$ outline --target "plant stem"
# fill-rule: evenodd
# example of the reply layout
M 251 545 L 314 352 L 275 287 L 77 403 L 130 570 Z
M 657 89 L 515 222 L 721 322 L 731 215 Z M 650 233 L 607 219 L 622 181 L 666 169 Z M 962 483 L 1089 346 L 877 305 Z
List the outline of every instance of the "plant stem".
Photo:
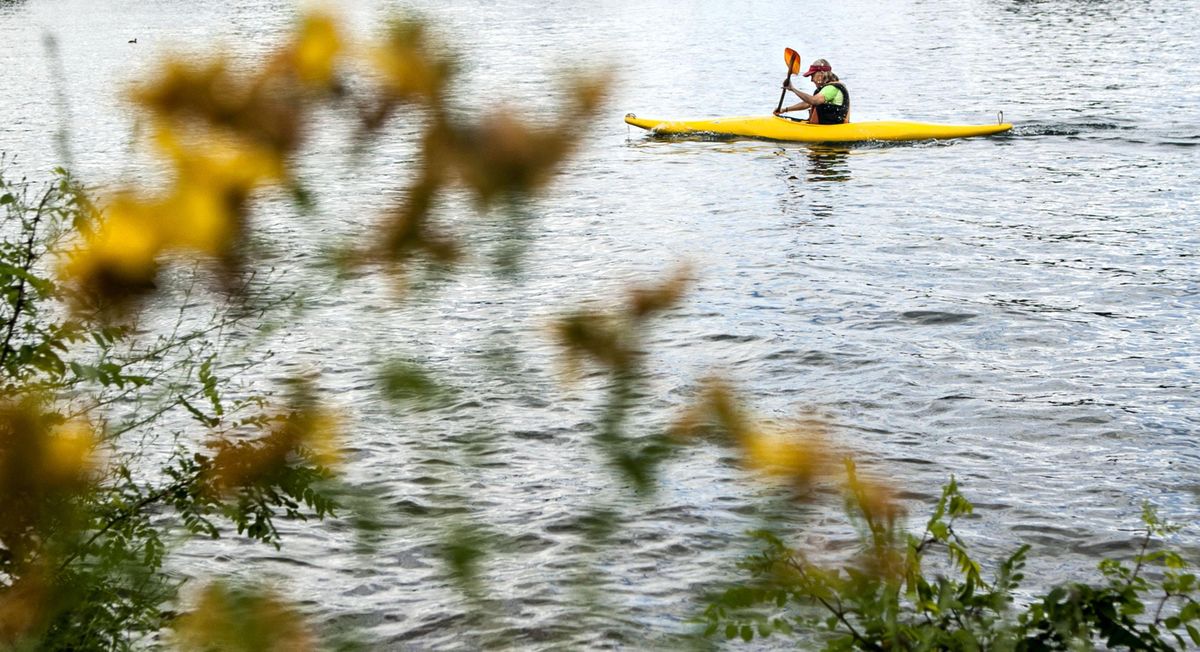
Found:
M 85 544 L 74 551 L 61 562 L 58 569 L 60 573 L 74 560 L 85 551 L 89 549 L 96 540 L 115 526 L 136 514 L 149 505 L 158 501 L 170 494 L 190 484 L 200 477 L 198 472 L 195 476 L 184 479 L 154 493 L 146 496 L 129 508 L 110 520 L 90 537 Z
M 848 631 L 854 640 L 864 649 L 883 651 L 883 647 L 864 638 L 846 617 L 846 612 L 839 598 L 835 594 L 834 599 L 837 603 L 836 607 L 820 596 L 810 592 L 812 597 L 835 616 L 838 620 Z M 789 556 L 787 563 L 795 569 L 808 584 L 809 578 L 803 564 L 799 563 L 793 558 Z
M 1145 554 L 1152 535 L 1151 529 L 1148 527 L 1139 552 L 1137 556 L 1137 562 L 1133 572 L 1128 581 L 1125 588 L 1129 589 L 1137 578 L 1144 565 Z
M 1161 613 L 1166 603 L 1173 595 L 1170 591 L 1165 591 L 1163 596 L 1159 603 L 1154 616 L 1154 624 L 1157 625 L 1161 622 Z
M 29 227 L 29 235 L 25 244 L 23 261 L 17 289 L 17 298 L 13 308 L 13 313 L 7 325 L 7 330 L 3 343 L 0 347 L 0 369 L 2 369 L 7 361 L 11 350 L 10 346 L 17 324 L 24 309 L 26 298 L 27 277 L 37 257 L 34 252 L 38 227 L 46 204 L 54 194 L 54 189 L 50 188 L 44 193 Z

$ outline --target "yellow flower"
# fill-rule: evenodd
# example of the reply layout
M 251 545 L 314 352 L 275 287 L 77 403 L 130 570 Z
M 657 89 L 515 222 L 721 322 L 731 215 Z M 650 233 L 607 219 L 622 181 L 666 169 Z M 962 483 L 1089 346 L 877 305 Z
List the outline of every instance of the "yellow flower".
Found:
M 449 72 L 449 62 L 431 57 L 427 45 L 425 29 L 420 22 L 402 21 L 392 25 L 385 45 L 369 50 L 369 61 L 382 76 L 386 89 L 394 96 L 400 99 L 410 99 L 415 96 L 430 99 L 437 96 Z
M 308 417 L 307 428 L 304 434 L 304 445 L 311 453 L 311 459 L 320 466 L 333 467 L 339 464 L 343 458 L 343 451 L 341 447 L 342 418 L 338 413 L 323 409 L 317 409 Z
M 250 650 L 304 652 L 317 649 L 317 642 L 303 617 L 292 607 L 271 591 L 261 588 L 237 587 L 215 582 L 204 588 L 193 610 L 180 616 L 175 624 L 175 643 L 181 650 Z
M 227 201 L 219 189 L 204 183 L 180 183 L 170 205 L 175 218 L 172 227 L 172 241 L 179 246 L 192 248 L 207 254 L 216 255 L 227 249 L 234 231 L 234 218 L 229 209 Z
M 186 137 L 167 124 L 161 124 L 155 132 L 155 144 L 174 163 L 177 173 L 165 211 L 172 220 L 164 228 L 164 236 L 171 246 L 187 248 L 211 255 L 219 255 L 228 250 L 239 231 L 244 202 L 253 190 L 263 185 L 279 182 L 287 176 L 285 163 L 276 150 L 260 144 L 248 143 L 236 137 L 211 133 Z
M 311 14 L 305 17 L 300 28 L 299 38 L 294 45 L 293 62 L 297 75 L 303 82 L 314 85 L 326 85 L 332 80 L 337 56 L 343 48 L 342 42 L 334 22 L 329 16 L 321 14 Z
M 92 468 L 92 456 L 95 445 L 95 439 L 92 431 L 86 423 L 79 421 L 72 421 L 57 429 L 49 438 L 43 460 L 43 469 L 48 478 L 59 481 L 67 481 L 79 478 Z
M 217 185 L 228 185 L 249 190 L 263 183 L 278 181 L 286 176 L 285 163 L 273 148 L 215 133 L 206 133 L 187 138 L 168 125 L 162 124 L 156 130 L 154 139 L 161 152 L 174 163 L 181 182 L 199 180 Z
M 151 266 L 160 249 L 162 239 L 158 226 L 151 213 L 152 207 L 145 205 L 126 204 L 122 202 L 113 206 L 95 242 L 91 243 L 102 260 L 110 261 L 128 277 L 137 277 Z
M 785 428 L 769 426 L 765 428 L 747 428 L 739 438 L 745 464 L 750 468 L 772 476 L 788 479 L 806 485 L 828 470 L 828 448 L 819 432 L 801 427 Z
M 65 276 L 86 282 L 101 275 L 111 282 L 141 282 L 154 274 L 155 260 L 161 249 L 163 240 L 158 219 L 159 208 L 154 203 L 140 199 L 127 192 L 117 196 L 107 208 L 101 222 L 84 239 L 84 243 L 70 257 L 64 270 Z

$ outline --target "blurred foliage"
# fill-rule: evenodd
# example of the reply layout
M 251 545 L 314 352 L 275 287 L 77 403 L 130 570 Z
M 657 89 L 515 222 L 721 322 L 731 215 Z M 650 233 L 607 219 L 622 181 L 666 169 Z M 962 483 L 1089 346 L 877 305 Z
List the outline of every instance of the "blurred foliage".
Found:
M 189 537 L 241 536 L 280 547 L 279 519 L 325 518 L 351 506 L 362 552 L 369 552 L 383 525 L 376 505 L 362 492 L 340 483 L 335 473 L 342 460 L 343 420 L 313 378 L 295 378 L 283 405 L 236 382 L 255 361 L 231 361 L 248 350 L 227 351 L 239 331 L 252 335 L 285 300 L 250 296 L 256 274 L 251 253 L 256 202 L 272 193 L 292 198 L 303 212 L 313 206 L 294 165 L 322 109 L 348 107 L 358 120 L 356 142 L 361 147 L 385 136 L 389 121 L 401 115 L 420 123 L 418 173 L 377 227 L 340 258 L 347 268 L 379 267 L 399 281 L 415 262 L 445 268 L 463 258 L 461 238 L 438 225 L 433 215 L 440 194 L 465 188 L 479 208 L 510 216 L 501 231 L 515 242 L 529 219 L 522 209 L 578 144 L 568 125 L 597 111 L 608 83 L 603 75 L 572 77 L 561 117 L 534 127 L 505 106 L 466 119 L 446 102 L 457 65 L 449 51 L 420 20 L 395 20 L 375 43 L 353 43 L 329 14 L 303 15 L 292 39 L 259 66 L 235 66 L 225 57 L 172 59 L 128 94 L 164 172 L 165 182 L 156 187 L 129 185 L 100 191 L 94 201 L 63 169 L 48 187 L 0 176 L 0 204 L 5 212 L 0 278 L 3 290 L 0 428 L 0 648 L 105 649 L 151 646 L 174 619 L 177 645 L 191 649 L 310 649 L 320 645 L 301 617 L 268 592 L 240 585 L 211 584 L 178 619 L 180 581 L 163 570 L 171 549 Z M 416 363 L 396 360 L 379 374 L 387 396 L 420 408 L 438 405 L 453 394 Z M 451 573 L 470 586 L 480 557 L 472 537 L 458 536 L 444 552 Z M 139 325 L 142 314 L 178 303 L 177 323 L 161 332 Z M 213 278 L 229 303 L 193 295 L 199 278 Z M 513 251 L 497 254 L 499 267 L 512 267 Z
M 646 389 L 645 344 L 651 318 L 673 307 L 681 298 L 689 282 L 690 271 L 685 267 L 658 285 L 631 289 L 624 303 L 612 311 L 579 310 L 564 316 L 554 324 L 554 333 L 563 352 L 568 372 L 576 376 L 584 364 L 596 365 L 607 378 L 606 402 L 601 412 L 596 440 L 610 465 L 627 479 L 641 493 L 652 489 L 657 467 L 672 453 L 678 443 L 667 433 L 633 436 L 626 432 L 626 426 L 637 399 Z
M 459 64 L 421 20 L 394 20 L 374 43 L 354 43 L 328 14 L 302 16 L 291 40 L 259 66 L 235 66 L 226 57 L 172 59 L 129 93 L 166 175 L 160 187 L 125 185 L 90 196 L 64 169 L 45 187 L 8 178 L 0 161 L 0 206 L 6 212 L 0 258 L 0 510 L 0 647 L 16 649 L 130 649 L 170 645 L 197 650 L 317 649 L 330 645 L 287 601 L 263 587 L 215 581 L 191 593 L 165 568 L 174 547 L 192 538 L 239 537 L 280 547 L 282 522 L 347 514 L 360 533 L 359 550 L 369 553 L 388 522 L 366 493 L 339 480 L 349 421 L 314 376 L 292 378 L 281 398 L 238 381 L 264 355 L 231 343 L 252 338 L 288 299 L 255 296 L 255 204 L 270 194 L 291 198 L 300 211 L 314 210 L 296 163 L 321 111 L 333 107 L 355 117 L 355 145 L 364 148 L 388 136 L 387 126 L 401 116 L 418 128 L 415 173 L 377 224 L 337 256 L 343 271 L 382 271 L 403 288 L 411 272 L 448 270 L 468 256 L 467 239 L 439 222 L 437 207 L 445 195 L 463 190 L 480 212 L 498 215 L 497 272 L 513 271 L 531 216 L 528 203 L 580 145 L 574 126 L 597 115 L 609 84 L 606 74 L 572 75 L 560 114 L 535 126 L 510 107 L 490 105 L 486 116 L 457 109 L 449 99 Z M 1178 553 L 1149 549 L 1152 538 L 1171 531 L 1148 509 L 1146 538 L 1133 568 L 1106 560 L 1103 584 L 1058 587 L 1019 610 L 1013 608 L 1028 547 L 1020 548 L 987 579 L 954 526 L 973 509 L 951 480 L 920 537 L 904 531 L 906 512 L 889 484 L 869 477 L 832 443 L 825 420 L 811 414 L 786 422 L 753 416 L 725 379 L 711 377 L 676 419 L 657 428 L 636 417 L 640 401 L 651 394 L 653 325 L 681 302 L 692 277 L 685 267 L 659 283 L 633 289 L 609 309 L 579 308 L 551 326 L 570 377 L 603 388 L 593 443 L 622 490 L 620 501 L 651 497 L 663 465 L 691 445 L 732 449 L 745 470 L 775 484 L 799 506 L 838 496 L 861 545 L 851 557 L 820 564 L 768 529 L 756 534 L 765 549 L 744 564 L 751 577 L 714 598 L 704 615 L 709 633 L 748 640 L 783 632 L 836 649 L 1086 649 L 1098 643 L 1148 650 L 1199 645 L 1195 578 Z M 478 511 L 461 505 L 447 521 L 440 552 L 449 582 L 462 592 L 482 629 L 501 631 L 487 578 L 488 555 L 509 545 Z M 461 394 L 417 361 L 397 358 L 383 364 L 374 376 L 384 397 L 410 412 L 438 409 Z M 594 551 L 621 545 L 622 504 L 595 500 L 569 527 Z M 573 581 L 586 613 L 606 616 L 599 557 Z M 163 305 L 178 308 L 177 322 L 160 333 L 138 320 Z M 481 645 L 514 646 L 520 641 L 502 635 L 473 639 Z M 217 296 L 194 296 L 200 279 L 216 279 Z M 943 552 L 932 578 L 925 563 L 933 551 Z M 570 626 L 586 630 L 592 623 L 573 612 Z
M 150 190 L 131 187 L 114 190 L 103 211 L 87 211 L 82 238 L 60 273 L 75 289 L 80 305 L 122 310 L 154 290 L 164 255 L 175 253 L 208 258 L 233 293 L 245 265 L 253 199 L 260 191 L 275 188 L 303 201 L 307 195 L 297 177 L 294 159 L 306 136 L 314 131 L 314 113 L 323 106 L 354 106 L 361 142 L 380 137 L 389 120 L 401 111 L 422 117 L 416 176 L 402 194 L 406 199 L 386 212 L 378 231 L 340 257 L 345 266 L 381 265 L 399 277 L 406 264 L 417 259 L 444 266 L 460 260 L 459 239 L 436 224 L 432 215 L 438 196 L 457 184 L 469 191 L 480 208 L 511 207 L 543 187 L 578 143 L 573 126 L 597 111 L 608 84 L 604 75 L 574 76 L 569 82 L 569 102 L 558 119 L 534 128 L 506 106 L 492 106 L 484 117 L 469 122 L 455 116 L 446 101 L 446 88 L 453 82 L 454 62 L 421 21 L 396 20 L 375 45 L 350 44 L 333 19 L 320 13 L 304 16 L 293 41 L 256 70 L 240 70 L 221 57 L 208 60 L 179 59 L 166 62 L 152 79 L 137 86 L 130 95 L 153 134 L 152 142 L 171 175 L 165 188 Z M 355 73 L 374 85 L 352 94 L 343 78 Z
M 318 640 L 302 616 L 270 592 L 260 588 L 248 586 L 232 586 L 218 581 L 204 588 L 193 611 L 181 617 L 175 625 L 176 642 L 182 650 L 245 652 L 275 651 L 282 652 L 306 652 L 318 649 Z
M 413 360 L 396 360 L 386 362 L 377 381 L 386 397 L 393 402 L 405 404 L 421 409 L 435 407 L 443 404 L 455 396 L 455 390 L 437 379 L 423 366 Z
M 920 537 L 902 530 L 895 501 L 865 486 L 847 459 L 844 491 L 847 515 L 858 528 L 859 547 L 852 557 L 819 564 L 803 551 L 790 548 L 779 535 L 765 529 L 753 533 L 763 548 L 742 563 L 750 578 L 712 597 L 703 615 L 707 634 L 746 641 L 774 635 L 799 636 L 810 646 L 833 650 L 985 650 L 1010 651 L 1120 649 L 1143 650 L 1188 650 L 1200 645 L 1200 606 L 1195 575 L 1180 554 L 1169 550 L 1147 551 L 1154 538 L 1179 529 L 1163 522 L 1147 504 L 1143 517 L 1146 531 L 1133 568 L 1112 559 L 1099 564 L 1103 581 L 1095 585 L 1077 582 L 1051 588 L 1046 594 L 1031 598 L 1018 594 L 1030 545 L 1023 545 L 999 563 L 989 580 L 955 528 L 955 522 L 971 514 L 974 506 L 962 496 L 953 477 L 945 487 Z M 937 571 L 926 571 L 929 554 L 935 551 L 942 553 L 932 564 Z
M 275 411 L 266 397 L 247 394 L 231 401 L 224 393 L 238 389 L 220 374 L 221 345 L 218 335 L 250 327 L 247 316 L 220 311 L 197 321 L 180 309 L 179 321 L 163 335 L 142 334 L 133 322 L 115 326 L 93 311 L 64 309 L 77 295 L 50 275 L 53 248 L 64 245 L 75 227 L 97 210 L 64 171 L 54 183 L 41 187 L 0 175 L 0 198 L 7 225 L 19 226 L 0 248 L 0 279 L 3 285 L 0 414 L 0 646 L 45 649 L 124 649 L 151 641 L 172 617 L 168 610 L 180 582 L 163 569 L 171 545 L 184 531 L 216 538 L 231 528 L 250 538 L 279 545 L 276 520 L 332 514 L 339 491 L 329 480 L 337 461 L 337 420 L 308 387 L 297 389 L 289 404 Z M 172 435 L 176 451 L 162 461 L 151 454 L 155 441 Z M 177 429 L 186 418 L 196 425 L 190 433 Z M 198 304 L 193 310 L 202 314 L 211 308 Z

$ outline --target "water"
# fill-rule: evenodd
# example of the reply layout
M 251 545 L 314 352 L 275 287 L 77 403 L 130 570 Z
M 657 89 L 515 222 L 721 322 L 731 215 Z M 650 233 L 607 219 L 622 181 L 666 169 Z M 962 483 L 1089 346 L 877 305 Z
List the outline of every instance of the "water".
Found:
M 300 527 L 279 555 L 235 544 L 188 559 L 189 572 L 268 573 L 299 598 L 356 620 L 370 640 L 391 648 L 471 645 L 466 629 L 496 628 L 532 647 L 563 637 L 601 647 L 683 631 L 695 608 L 690 591 L 731 570 L 764 488 L 747 480 L 718 449 L 694 448 L 667 469 L 654 499 L 636 503 L 599 468 L 589 440 L 600 398 L 588 382 L 563 388 L 544 325 L 567 306 L 608 299 L 629 282 L 647 281 L 689 261 L 699 278 L 686 303 L 654 331 L 653 392 L 637 422 L 656 425 L 713 369 L 731 376 L 761 415 L 783 419 L 809 407 L 829 416 L 840 439 L 909 498 L 918 519 L 952 472 L 979 511 L 963 528 L 985 559 L 1033 542 L 1029 575 L 1045 585 L 1091 569 L 1101 556 L 1126 552 L 1144 500 L 1184 523 L 1196 518 L 1200 364 L 1197 203 L 1200 155 L 1199 5 L 1194 2 L 935 2 L 804 4 L 759 2 L 629 3 L 613 0 L 588 4 L 496 2 L 357 4 L 344 10 L 356 30 L 366 32 L 387 7 L 416 7 L 436 19 L 465 58 L 460 102 L 483 113 L 508 102 L 540 112 L 558 105 L 552 76 L 564 67 L 609 64 L 620 79 L 606 115 L 591 127 L 583 152 L 537 206 L 536 236 L 519 283 L 497 280 L 473 262 L 430 303 L 397 305 L 387 284 L 363 280 L 317 298 L 307 320 L 278 337 L 279 373 L 313 368 L 355 413 L 355 476 L 384 487 L 386 511 L 400 526 L 370 561 L 354 556 L 346 532 Z M 58 37 L 75 170 L 94 184 L 150 174 L 130 142 L 132 114 L 117 94 L 123 83 L 147 72 L 164 48 L 198 51 L 216 44 L 247 60 L 266 51 L 291 25 L 291 4 L 254 0 L 230 4 L 85 2 L 0 2 L 0 146 L 33 173 L 60 163 L 53 136 L 61 122 L 41 35 Z M 754 142 L 657 141 L 622 124 L 623 113 L 675 118 L 766 113 L 777 99 L 785 45 L 830 61 L 855 94 L 855 120 L 892 118 L 964 123 L 991 122 L 999 111 L 1017 126 L 1009 136 L 949 142 L 843 148 Z M 261 224 L 279 244 L 278 266 L 309 264 L 329 236 L 370 231 L 379 194 L 402 186 L 413 153 L 408 125 L 371 151 L 363 174 L 336 136 L 315 143 L 303 166 L 321 201 L 318 219 L 295 219 L 284 206 L 267 206 Z M 508 546 L 487 567 L 497 621 L 466 628 L 463 600 L 442 580 L 435 552 L 441 526 L 458 521 L 462 495 Z M 406 415 L 384 404 L 372 388 L 372 364 L 393 355 L 418 355 L 464 393 L 453 408 Z M 573 516 L 595 502 L 618 504 L 627 522 L 620 553 L 589 551 Z M 612 611 L 606 626 L 571 632 L 581 602 L 566 587 L 581 569 L 594 569 Z M 831 514 L 802 517 L 804 542 L 823 547 L 844 540 Z M 521 383 L 498 378 L 490 351 L 514 352 Z M 1196 549 L 1194 530 L 1175 542 Z

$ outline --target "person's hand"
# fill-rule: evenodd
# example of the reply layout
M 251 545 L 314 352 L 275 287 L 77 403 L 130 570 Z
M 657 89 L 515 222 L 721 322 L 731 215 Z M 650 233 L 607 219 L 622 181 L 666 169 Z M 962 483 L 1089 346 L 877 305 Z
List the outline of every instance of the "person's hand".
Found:
M 783 88 L 790 90 L 794 88 L 790 80 L 790 78 L 783 83 Z
M 779 116 L 782 112 L 781 110 L 777 109 L 775 110 L 773 110 L 773 115 Z

